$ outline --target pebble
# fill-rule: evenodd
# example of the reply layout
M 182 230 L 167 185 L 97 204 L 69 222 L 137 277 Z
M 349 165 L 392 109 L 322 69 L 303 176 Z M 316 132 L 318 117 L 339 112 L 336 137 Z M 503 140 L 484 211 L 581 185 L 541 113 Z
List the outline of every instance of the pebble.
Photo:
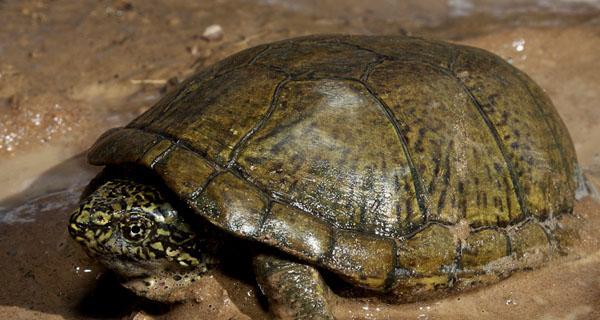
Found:
M 217 24 L 213 24 L 213 25 L 208 26 L 204 31 L 202 35 L 203 38 L 209 41 L 215 41 L 219 40 L 223 37 L 224 33 L 222 28 L 221 26 Z
M 138 311 L 131 314 L 129 318 L 131 320 L 154 320 L 157 319 L 148 314 L 142 311 Z

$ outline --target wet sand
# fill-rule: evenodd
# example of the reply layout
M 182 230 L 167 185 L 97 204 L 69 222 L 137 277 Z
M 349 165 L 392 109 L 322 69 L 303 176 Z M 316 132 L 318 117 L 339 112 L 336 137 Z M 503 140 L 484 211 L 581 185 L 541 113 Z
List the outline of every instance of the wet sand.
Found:
M 91 260 L 67 237 L 66 220 L 80 190 L 98 170 L 86 165 L 81 153 L 107 128 L 122 125 L 154 103 L 172 85 L 199 69 L 248 46 L 293 36 L 315 33 L 409 34 L 424 35 L 485 48 L 502 56 L 529 74 L 547 91 L 571 132 L 580 162 L 589 178 L 600 188 L 600 67 L 597 60 L 600 49 L 600 2 L 557 1 L 553 3 L 526 1 L 482 1 L 475 7 L 468 1 L 410 1 L 399 3 L 376 1 L 365 4 L 360 1 L 240 1 L 174 2 L 170 5 L 138 1 L 78 2 L 0 1 L 0 111 L 0 253 L 0 318 L 13 319 L 113 318 L 224 319 L 264 318 L 266 314 L 251 279 L 215 272 L 194 302 L 174 307 L 158 305 L 134 297 L 116 284 L 111 275 Z M 542 269 L 519 273 L 495 285 L 444 299 L 389 306 L 372 301 L 337 300 L 335 311 L 339 319 L 600 319 L 600 234 L 600 205 L 587 198 L 577 205 L 575 213 L 585 220 L 581 242 L 569 256 L 558 259 Z M 215 24 L 222 26 L 223 36 L 211 40 L 202 36 L 207 27 Z

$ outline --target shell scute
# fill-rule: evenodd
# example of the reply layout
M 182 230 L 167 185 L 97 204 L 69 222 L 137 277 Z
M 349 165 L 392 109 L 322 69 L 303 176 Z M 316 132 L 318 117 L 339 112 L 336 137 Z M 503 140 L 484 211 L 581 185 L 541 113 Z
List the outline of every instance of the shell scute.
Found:
M 335 233 L 332 249 L 330 255 L 322 262 L 326 267 L 339 273 L 348 278 L 352 282 L 364 287 L 381 289 L 387 286 L 388 278 L 394 271 L 396 267 L 396 247 L 393 240 L 360 233 L 353 231 L 340 230 Z
M 214 168 L 204 159 L 200 157 L 194 152 L 184 148 L 172 145 L 172 148 L 164 150 L 163 154 L 157 156 L 160 158 L 153 168 L 161 177 L 167 186 L 185 199 L 189 197 L 203 186 L 209 177 L 214 172 Z M 184 180 L 180 177 L 186 177 Z
M 257 189 L 246 182 L 230 173 L 221 173 L 214 178 L 202 192 L 196 198 L 189 201 L 192 207 L 196 209 L 198 213 L 207 218 L 215 224 L 229 231 L 240 235 L 252 237 L 257 235 L 262 224 L 263 218 L 267 211 L 268 200 Z
M 423 219 L 415 194 L 413 178 L 400 141 L 392 124 L 377 101 L 359 81 L 322 79 L 322 80 L 290 82 L 283 87 L 274 112 L 265 124 L 248 140 L 246 148 L 240 152 L 237 163 L 252 179 L 272 192 L 283 195 L 298 207 L 342 228 L 356 230 L 362 230 L 386 236 L 395 236 L 409 229 L 411 225 L 421 223 Z
M 266 242 L 289 252 L 301 255 L 314 262 L 323 259 L 328 252 L 332 235 L 331 226 L 319 219 L 306 213 L 283 204 L 275 203 L 265 221 L 262 229 L 258 237 Z M 309 229 L 311 232 L 304 232 Z

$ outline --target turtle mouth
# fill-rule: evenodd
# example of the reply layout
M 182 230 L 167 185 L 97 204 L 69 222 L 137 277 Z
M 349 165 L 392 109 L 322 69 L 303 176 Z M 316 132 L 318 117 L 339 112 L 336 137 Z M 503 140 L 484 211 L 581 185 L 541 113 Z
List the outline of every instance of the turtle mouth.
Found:
M 129 281 L 133 279 L 147 277 L 156 273 L 157 271 L 162 269 L 160 262 L 155 260 L 140 260 L 117 254 L 101 254 L 95 253 L 94 256 L 99 262 L 122 277 L 122 281 Z
M 185 295 L 177 294 L 173 295 L 174 292 L 181 289 L 186 290 L 186 287 L 192 285 L 206 275 L 207 269 L 194 269 L 192 270 L 185 270 L 166 272 L 159 272 L 151 275 L 145 276 L 132 277 L 124 279 L 120 282 L 122 286 L 132 291 L 138 295 L 155 301 L 171 303 L 186 300 Z

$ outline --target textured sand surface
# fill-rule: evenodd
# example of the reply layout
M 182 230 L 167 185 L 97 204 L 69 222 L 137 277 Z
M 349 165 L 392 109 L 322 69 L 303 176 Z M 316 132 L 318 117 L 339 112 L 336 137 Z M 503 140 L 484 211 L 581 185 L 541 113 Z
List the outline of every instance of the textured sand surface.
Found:
M 267 316 L 252 279 L 245 272 L 215 272 L 195 293 L 190 303 L 171 307 L 140 300 L 118 286 L 112 276 L 91 260 L 67 237 L 66 220 L 82 188 L 98 169 L 86 165 L 81 153 L 106 129 L 124 124 L 154 103 L 169 88 L 197 70 L 249 46 L 288 37 L 314 33 L 409 34 L 424 35 L 484 48 L 500 55 L 527 73 L 547 91 L 571 132 L 580 162 L 589 178 L 600 189 L 600 66 L 597 61 L 600 50 L 600 2 L 596 1 L 383 1 L 295 1 L 277 0 L 185 2 L 91 1 L 0 1 L 0 200 L 0 319 L 160 318 L 173 319 L 260 319 Z M 391 306 L 368 300 L 336 300 L 335 315 L 343 319 L 600 319 L 600 234 L 600 205 L 587 198 L 576 207 L 576 214 L 583 219 L 582 241 L 571 254 L 539 270 L 520 273 L 492 286 L 438 300 Z M 218 24 L 223 34 L 205 33 L 207 27 Z

